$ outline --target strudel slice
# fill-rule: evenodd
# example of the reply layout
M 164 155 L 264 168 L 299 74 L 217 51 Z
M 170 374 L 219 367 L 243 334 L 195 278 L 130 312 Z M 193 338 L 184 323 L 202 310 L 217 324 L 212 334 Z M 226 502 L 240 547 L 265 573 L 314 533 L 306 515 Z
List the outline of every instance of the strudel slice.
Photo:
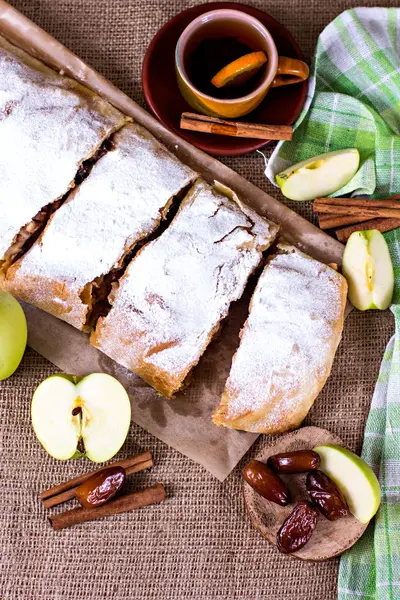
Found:
M 25 255 L 9 268 L 2 286 L 16 296 L 49 312 L 80 329 L 89 328 L 97 310 L 110 292 L 113 280 L 118 277 L 125 258 L 139 242 L 154 232 L 167 212 L 175 195 L 188 188 L 197 175 L 168 151 L 145 129 L 137 124 L 129 124 L 112 137 L 112 148 L 94 164 L 88 177 L 72 191 L 65 203 L 54 213 L 40 238 Z
M 58 206 L 61 198 L 74 184 L 74 179 L 82 162 L 90 158 L 98 151 L 104 140 L 126 122 L 127 118 L 101 98 L 75 81 L 57 73 L 0 37 L 0 253 L 0 271 L 5 270 L 22 251 L 27 239 L 43 226 L 50 213 Z
M 335 353 L 341 337 L 347 293 L 347 284 L 344 277 L 331 268 L 289 246 L 279 245 L 277 254 L 270 259 L 259 280 L 251 301 L 248 319 L 242 330 L 240 346 L 234 356 L 229 377 L 219 406 L 212 418 L 216 425 L 253 432 L 275 434 L 296 428 L 304 419 L 330 373 Z
M 249 277 L 261 261 L 263 252 L 275 238 L 278 227 L 262 218 L 254 212 L 213 189 L 200 178 L 184 199 L 177 214 L 171 224 L 159 238 L 144 246 L 128 267 L 112 300 L 113 306 L 107 317 L 100 319 L 91 339 L 92 343 L 112 358 L 136 373 L 163 395 L 170 397 L 182 387 L 188 374 L 197 363 L 219 327 L 222 319 L 227 316 L 230 304 L 241 296 Z

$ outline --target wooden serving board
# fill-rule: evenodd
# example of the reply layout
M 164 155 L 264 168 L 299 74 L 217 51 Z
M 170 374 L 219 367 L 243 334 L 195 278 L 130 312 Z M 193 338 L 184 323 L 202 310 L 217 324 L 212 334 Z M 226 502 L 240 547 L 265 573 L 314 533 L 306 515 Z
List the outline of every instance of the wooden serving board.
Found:
M 322 561 L 339 555 L 352 546 L 363 534 L 368 524 L 363 524 L 350 514 L 346 517 L 331 522 L 320 513 L 316 527 L 310 540 L 302 549 L 288 556 L 304 560 L 317 561 Z M 282 524 L 292 511 L 296 502 L 303 499 L 308 499 L 305 482 L 307 473 L 281 475 L 290 492 L 293 502 L 286 507 L 282 507 L 265 499 L 261 496 L 244 481 L 244 497 L 247 510 L 253 524 L 263 536 L 271 543 L 276 545 L 276 536 Z M 281 436 L 263 449 L 255 458 L 265 463 L 270 456 L 279 453 L 307 449 L 311 449 L 317 445 L 328 444 L 344 445 L 340 438 L 326 430 L 316 427 L 304 427 L 291 433 Z

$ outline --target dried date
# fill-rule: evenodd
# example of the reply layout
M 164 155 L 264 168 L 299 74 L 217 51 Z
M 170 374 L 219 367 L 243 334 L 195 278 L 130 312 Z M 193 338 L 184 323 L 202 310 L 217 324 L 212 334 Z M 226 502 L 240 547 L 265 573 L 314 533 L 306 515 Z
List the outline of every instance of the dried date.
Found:
M 306 487 L 310 499 L 319 509 L 325 517 L 331 521 L 334 521 L 348 514 L 348 508 L 347 503 L 343 495 L 332 480 L 323 472 L 317 470 L 308 474 L 306 480 Z
M 101 505 L 107 502 L 116 495 L 124 483 L 125 479 L 125 470 L 119 466 L 115 466 L 101 470 L 93 475 L 76 488 L 75 494 L 78 501 L 81 505 L 87 508 L 93 508 Z
M 300 450 L 291 452 L 277 454 L 268 458 L 267 465 L 277 472 L 280 473 L 296 473 L 305 472 L 317 469 L 320 465 L 320 458 L 318 454 L 311 450 Z
M 315 528 L 318 517 L 318 510 L 307 501 L 299 501 L 293 510 L 281 527 L 277 535 L 277 543 L 278 549 L 284 554 L 296 552 L 308 542 Z
M 282 506 L 286 506 L 290 500 L 289 492 L 285 484 L 279 476 L 263 462 L 257 460 L 253 460 L 243 469 L 243 477 L 247 482 L 255 491 L 268 500 Z

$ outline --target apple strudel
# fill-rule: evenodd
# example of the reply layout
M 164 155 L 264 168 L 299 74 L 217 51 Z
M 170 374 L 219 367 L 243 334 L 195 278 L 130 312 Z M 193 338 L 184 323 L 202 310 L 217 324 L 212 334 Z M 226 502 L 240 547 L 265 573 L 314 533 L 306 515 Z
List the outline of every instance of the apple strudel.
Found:
M 250 304 L 249 316 L 242 330 L 239 348 L 233 358 L 230 374 L 220 404 L 212 418 L 216 425 L 253 432 L 273 434 L 290 430 L 298 427 L 307 414 L 330 373 L 335 353 L 341 337 L 347 293 L 347 284 L 344 277 L 331 268 L 291 247 L 280 244 L 277 252 L 268 262 L 258 282 Z
M 198 176 L 190 168 L 184 165 L 155 139 L 148 131 L 136 123 L 131 123 L 115 133 L 111 141 L 113 147 L 93 165 L 89 175 L 81 184 L 74 188 L 65 202 L 52 216 L 40 238 L 23 257 L 18 260 L 9 268 L 1 286 L 19 298 L 47 311 L 80 329 L 89 329 L 94 319 L 101 311 L 101 303 L 105 301 L 110 291 L 113 280 L 119 276 L 126 257 L 139 242 L 152 234 L 166 215 L 174 197 L 189 187 Z
M 28 239 L 43 227 L 49 215 L 61 202 L 61 198 L 74 184 L 74 179 L 81 164 L 92 157 L 108 137 L 130 119 L 78 82 L 57 73 L 0 37 L 0 214 L 0 272 L 5 271 L 21 252 Z
M 227 316 L 230 304 L 241 296 L 249 277 L 262 260 L 262 253 L 274 240 L 279 227 L 215 190 L 200 178 L 185 197 L 175 218 L 159 238 L 143 247 L 129 265 L 111 299 L 112 307 L 108 315 L 99 319 L 95 332 L 91 336 L 91 343 L 118 362 L 136 373 L 163 395 L 170 398 L 183 386 L 186 378 L 198 361 L 220 326 L 220 321 Z

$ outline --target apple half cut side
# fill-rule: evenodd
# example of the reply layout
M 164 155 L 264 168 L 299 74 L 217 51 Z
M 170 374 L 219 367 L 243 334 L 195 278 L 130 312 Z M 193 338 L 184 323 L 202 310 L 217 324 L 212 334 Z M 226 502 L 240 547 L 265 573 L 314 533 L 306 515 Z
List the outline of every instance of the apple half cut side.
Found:
M 343 255 L 342 266 L 342 272 L 348 283 L 348 297 L 353 306 L 360 310 L 377 309 L 384 310 L 390 306 L 392 299 L 394 287 L 394 276 L 393 267 L 388 247 L 383 235 L 378 230 L 356 231 L 350 236 Z
M 360 158 L 359 151 L 355 148 L 351 148 L 322 154 L 300 162 L 289 167 L 276 176 L 276 180 L 284 196 L 292 200 L 301 201 L 312 200 L 318 197 L 324 197 L 330 195 L 348 183 L 354 176 L 359 168 Z
M 56 459 L 64 460 L 83 455 L 95 462 L 107 461 L 117 453 L 125 441 L 131 421 L 131 406 L 128 394 L 122 385 L 112 376 L 101 373 L 96 373 L 80 379 L 71 376 L 57 375 L 49 377 L 40 384 L 34 394 L 31 407 L 31 415 L 33 428 L 44 449 Z M 84 452 L 79 452 L 78 445 L 83 442 Z
M 381 494 L 379 483 L 377 477 L 367 463 L 360 457 L 349 450 L 343 447 L 335 445 L 321 445 L 312 449 L 318 453 L 321 459 L 320 469 L 333 480 L 346 498 L 350 511 L 361 523 L 368 523 L 378 510 L 380 504 Z

